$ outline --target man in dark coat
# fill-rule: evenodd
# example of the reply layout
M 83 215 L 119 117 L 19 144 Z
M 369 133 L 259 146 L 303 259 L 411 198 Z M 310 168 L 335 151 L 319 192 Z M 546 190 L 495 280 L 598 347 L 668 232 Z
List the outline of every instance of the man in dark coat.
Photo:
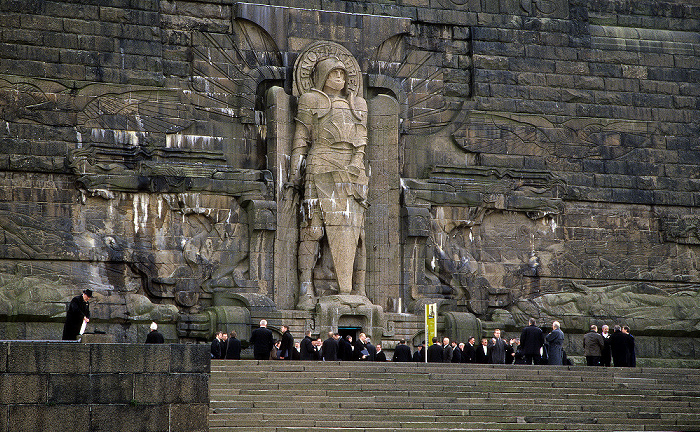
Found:
M 92 291 L 88 289 L 84 289 L 82 294 L 75 297 L 71 300 L 67 307 L 66 320 L 64 324 L 62 339 L 65 340 L 76 340 L 83 324 L 89 322 L 90 315 L 89 306 L 89 301 L 92 297 Z
M 477 348 L 476 346 L 475 355 L 475 363 L 484 364 L 490 363 L 489 362 L 488 338 L 482 338 L 481 343 Z
M 163 344 L 164 342 L 164 338 L 162 334 L 157 330 L 157 323 L 153 322 L 152 323 L 149 330 L 151 330 L 147 336 L 145 342 L 147 344 Z
M 463 354 L 462 361 L 464 363 L 474 363 L 476 362 L 475 358 L 476 354 L 475 339 L 474 337 L 469 337 L 468 342 L 465 346 L 463 350 Z
M 282 332 L 281 343 L 279 352 L 280 352 L 279 356 L 280 360 L 292 360 L 292 351 L 294 348 L 294 339 L 287 325 L 282 325 L 281 328 Z
M 344 361 L 349 361 L 353 360 L 353 353 L 352 336 L 348 335 L 345 338 L 341 337 L 338 341 L 338 348 L 339 346 L 338 355 L 338 359 Z
M 323 342 L 321 351 L 322 355 L 324 361 L 338 361 L 337 353 L 338 355 L 338 344 L 337 340 L 334 336 L 334 332 L 328 332 L 328 338 Z
M 552 331 L 545 337 L 545 341 L 548 345 L 548 365 L 564 365 L 564 356 L 563 345 L 565 338 L 563 331 L 560 328 L 560 324 L 557 320 L 552 323 Z
M 615 325 L 613 332 L 609 339 L 610 341 L 610 348 L 614 367 L 628 367 L 628 343 L 626 338 L 619 325 Z
M 380 362 L 386 362 L 387 360 L 385 353 L 383 352 L 381 344 L 377 344 L 376 346 L 375 361 Z
M 225 358 L 228 359 L 233 359 L 237 360 L 241 359 L 240 352 L 241 354 L 241 342 L 237 338 L 237 333 L 234 331 L 232 331 L 226 343 L 226 347 Z
M 311 337 L 311 331 L 307 329 L 305 336 L 302 340 L 300 344 L 300 360 L 316 360 L 316 349 L 314 345 L 313 339 Z
M 425 362 L 426 358 L 425 360 L 424 344 L 421 344 L 416 347 L 417 348 L 413 355 L 412 360 L 412 361 L 417 363 L 421 363 Z
M 428 348 L 427 357 L 427 361 L 430 363 L 443 363 L 443 349 L 438 343 L 438 338 L 434 336 L 432 340 L 433 344 Z
M 376 349 L 375 347 L 365 333 L 360 333 L 358 339 L 360 344 L 355 349 L 355 355 L 356 359 L 370 361 L 374 361 L 376 354 Z
M 627 344 L 627 353 L 628 351 L 627 360 L 627 367 L 636 367 L 636 356 L 635 341 L 633 337 L 630 332 L 630 328 L 626 325 L 622 327 L 622 331 L 625 336 Z
M 494 329 L 494 336 L 491 341 L 489 345 L 489 363 L 494 364 L 505 364 L 506 354 L 506 341 L 501 338 L 501 333 L 500 329 Z
M 253 345 L 253 352 L 255 360 L 269 360 L 271 356 L 271 352 L 274 344 L 273 334 L 267 327 L 267 320 L 260 320 L 260 327 L 256 329 L 251 333 L 250 344 Z
M 534 363 L 536 365 L 540 363 L 540 351 L 544 342 L 544 335 L 541 329 L 537 327 L 535 318 L 529 318 L 529 325 L 522 330 L 520 337 L 520 349 L 523 355 L 525 363 L 531 365 Z
M 223 340 L 222 331 L 218 331 L 216 334 L 214 339 L 211 344 L 210 351 L 212 359 L 221 359 L 223 355 L 222 348 L 224 344 Z
M 445 363 L 451 363 L 452 359 L 453 351 L 452 345 L 451 347 L 449 338 L 445 337 L 443 339 L 443 360 L 441 360 Z
M 462 352 L 461 350 L 455 341 L 452 341 L 451 344 L 452 350 L 452 354 L 451 363 L 461 363 L 462 361 Z
M 395 348 L 394 353 L 392 359 L 393 362 L 410 362 L 412 359 L 411 352 L 410 348 L 406 344 L 405 339 L 401 339 L 399 343 Z

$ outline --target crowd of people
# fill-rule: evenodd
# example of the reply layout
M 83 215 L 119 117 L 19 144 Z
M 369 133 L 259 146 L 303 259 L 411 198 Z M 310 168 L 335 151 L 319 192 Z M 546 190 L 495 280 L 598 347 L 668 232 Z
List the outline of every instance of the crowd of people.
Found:
M 369 361 L 418 362 L 441 363 L 526 364 L 571 365 L 564 349 L 565 336 L 558 321 L 554 321 L 548 334 L 536 325 L 536 320 L 531 318 L 519 337 L 507 339 L 500 329 L 494 329 L 492 338 L 481 338 L 479 345 L 474 337 L 469 337 L 467 342 L 450 341 L 448 337 L 441 339 L 434 337 L 430 346 L 426 349 L 422 343 L 413 352 L 402 338 L 396 346 L 390 360 L 386 355 L 381 344 L 374 344 L 364 332 L 355 341 L 351 335 L 343 336 L 336 332 L 328 332 L 327 339 L 313 338 L 309 329 L 300 343 L 295 341 L 287 325 L 281 326 L 281 338 L 275 341 L 272 331 L 267 328 L 267 321 L 261 320 L 259 328 L 252 331 L 250 340 L 255 360 L 266 360 Z M 613 333 L 609 334 L 609 326 L 603 325 L 600 334 L 596 325 L 590 325 L 590 331 L 583 338 L 584 355 L 589 366 L 607 366 L 636 367 L 634 339 L 627 326 L 615 325 Z M 211 346 L 212 359 L 240 359 L 241 343 L 233 331 L 229 336 L 224 332 L 218 332 Z

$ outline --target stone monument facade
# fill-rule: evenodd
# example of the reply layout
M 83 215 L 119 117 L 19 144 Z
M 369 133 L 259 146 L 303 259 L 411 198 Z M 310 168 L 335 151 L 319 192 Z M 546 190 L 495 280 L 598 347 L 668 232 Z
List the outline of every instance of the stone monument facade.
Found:
M 571 355 L 580 352 L 581 336 L 591 324 L 629 324 L 638 339 L 639 357 L 696 359 L 700 354 L 699 302 L 700 98 L 700 7 L 688 1 L 554 0 L 352 2 L 171 2 L 148 0 L 109 7 L 100 2 L 3 2 L 0 11 L 0 337 L 8 339 L 59 339 L 66 302 L 86 287 L 95 292 L 90 331 L 104 331 L 118 341 L 142 342 L 152 320 L 158 321 L 168 341 L 204 341 L 217 329 L 236 329 L 244 340 L 257 320 L 267 318 L 273 331 L 286 322 L 294 332 L 363 331 L 390 348 L 401 337 L 418 342 L 423 336 L 421 312 L 425 303 L 439 303 L 440 331 L 461 337 L 498 326 L 515 333 L 532 315 L 544 324 L 561 321 Z

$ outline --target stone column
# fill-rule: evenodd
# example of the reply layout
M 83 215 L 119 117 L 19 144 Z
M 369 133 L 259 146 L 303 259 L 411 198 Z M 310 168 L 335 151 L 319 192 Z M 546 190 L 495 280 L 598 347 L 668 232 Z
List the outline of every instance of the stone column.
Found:
M 367 259 L 366 276 L 366 291 L 369 299 L 375 304 L 387 308 L 391 299 L 399 298 L 401 282 L 400 277 L 400 185 L 398 143 L 398 123 L 399 105 L 393 97 L 380 95 L 368 101 L 368 142 L 367 159 L 370 174 L 368 200 L 371 206 L 367 209 L 365 226 Z
M 295 298 L 298 284 L 297 265 L 298 223 L 297 218 L 298 198 L 294 196 L 292 189 L 285 189 L 285 184 L 288 180 L 288 175 L 294 129 L 292 106 L 292 97 L 285 93 L 281 87 L 272 87 L 267 94 L 267 132 L 268 166 L 273 170 L 275 197 L 277 205 L 277 222 L 274 240 L 274 302 L 279 310 L 294 309 L 296 303 Z

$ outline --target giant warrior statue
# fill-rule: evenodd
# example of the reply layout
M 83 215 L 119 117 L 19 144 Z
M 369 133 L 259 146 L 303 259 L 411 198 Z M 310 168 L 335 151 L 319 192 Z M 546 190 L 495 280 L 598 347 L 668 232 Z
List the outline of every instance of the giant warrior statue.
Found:
M 316 298 L 328 294 L 328 290 L 322 290 L 314 285 L 314 271 L 324 252 L 329 251 L 331 264 L 337 286 L 332 293 L 365 297 L 365 211 L 368 206 L 368 178 L 365 157 L 368 141 L 367 125 L 368 115 L 367 101 L 362 97 L 361 73 L 356 60 L 346 49 L 337 44 L 326 42 L 312 44 L 299 55 L 294 68 L 295 92 L 299 95 L 293 133 L 288 180 L 285 193 L 286 199 L 295 199 L 299 231 L 297 252 L 298 290 L 297 309 L 313 310 Z
M 313 72 L 313 87 L 299 98 L 291 161 L 290 184 L 298 188 L 303 181 L 302 220 L 300 230 L 298 257 L 299 279 L 299 307 L 308 309 L 315 294 L 313 283 L 313 270 L 318 258 L 321 238 L 326 235 L 331 252 L 340 294 L 364 294 L 365 251 L 364 238 L 364 211 L 367 206 L 367 193 L 368 181 L 364 160 L 367 143 L 367 104 L 363 98 L 354 94 L 348 87 L 346 68 L 341 60 L 335 57 L 330 57 L 317 62 Z

